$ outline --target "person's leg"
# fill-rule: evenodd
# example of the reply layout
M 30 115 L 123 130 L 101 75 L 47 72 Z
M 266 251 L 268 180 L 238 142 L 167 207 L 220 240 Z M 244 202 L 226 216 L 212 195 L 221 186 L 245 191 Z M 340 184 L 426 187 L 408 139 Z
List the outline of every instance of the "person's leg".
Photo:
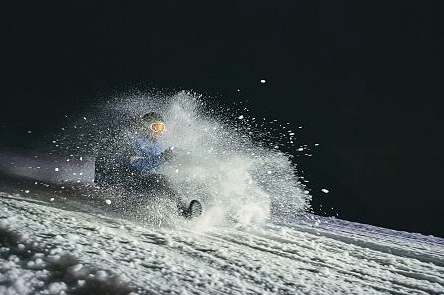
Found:
M 137 181 L 138 185 L 138 189 L 145 191 L 149 191 L 150 194 L 171 200 L 172 200 L 176 203 L 179 215 L 183 215 L 187 213 L 188 206 L 183 200 L 174 188 L 169 180 L 165 175 L 159 174 L 149 174 L 147 175 L 143 175 L 138 177 Z

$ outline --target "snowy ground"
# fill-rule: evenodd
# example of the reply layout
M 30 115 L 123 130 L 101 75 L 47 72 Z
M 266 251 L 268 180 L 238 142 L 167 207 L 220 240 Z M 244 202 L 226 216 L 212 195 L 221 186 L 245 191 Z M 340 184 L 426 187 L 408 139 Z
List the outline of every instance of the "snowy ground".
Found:
M 286 221 L 276 217 L 261 228 L 204 227 L 201 220 L 180 228 L 155 228 L 104 214 L 98 209 L 93 210 L 79 202 L 66 201 L 57 194 L 39 193 L 15 190 L 3 187 L 0 199 L 0 294 L 229 294 L 444 294 L 444 239 L 390 230 L 328 218 L 322 218 L 307 214 Z

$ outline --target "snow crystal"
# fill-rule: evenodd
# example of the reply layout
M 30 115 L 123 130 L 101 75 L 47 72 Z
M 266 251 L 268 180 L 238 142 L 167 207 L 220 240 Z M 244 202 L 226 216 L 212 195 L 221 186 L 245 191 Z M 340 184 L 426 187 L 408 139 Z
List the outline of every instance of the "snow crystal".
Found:
M 100 280 L 104 280 L 107 279 L 108 275 L 107 272 L 106 272 L 102 270 L 98 271 L 97 271 L 95 275 L 96 278 Z
M 57 172 L 59 171 L 59 168 L 57 168 L 53 169 Z
M 241 115 L 237 118 L 241 120 L 245 117 L 242 115 Z
M 320 273 L 326 276 L 330 275 L 330 271 L 329 268 L 325 267 L 323 267 L 320 269 Z
M 34 267 L 35 263 L 34 261 L 28 261 L 26 265 L 27 267 L 32 268 Z
M 320 190 L 324 193 L 329 193 L 329 190 L 324 188 Z
M 259 81 L 263 84 L 267 82 L 265 81 L 267 80 L 263 79 Z
M 77 285 L 81 287 L 85 285 L 85 280 L 78 280 L 77 283 Z
M 25 192 L 27 195 L 30 191 L 29 190 L 25 190 Z
M 83 267 L 83 264 L 77 264 L 75 265 L 71 267 L 70 266 L 70 271 L 74 272 L 75 273 L 79 272 Z
M 105 202 L 108 206 L 109 205 L 112 203 L 111 200 L 107 199 L 106 198 Z
M 37 258 L 35 261 L 35 266 L 39 268 L 41 268 L 45 265 L 43 259 L 41 258 Z
M 67 289 L 67 285 L 63 282 L 55 282 L 50 284 L 48 290 L 50 294 L 65 294 L 65 292 Z

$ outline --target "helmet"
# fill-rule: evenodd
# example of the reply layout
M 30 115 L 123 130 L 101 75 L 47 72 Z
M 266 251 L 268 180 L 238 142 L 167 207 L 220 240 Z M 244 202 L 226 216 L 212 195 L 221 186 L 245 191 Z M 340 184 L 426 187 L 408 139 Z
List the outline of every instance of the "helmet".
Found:
M 151 112 L 142 116 L 142 122 L 143 124 L 142 129 L 143 129 L 150 134 L 153 138 L 157 139 L 161 139 L 163 137 L 163 133 L 165 130 L 165 124 L 162 115 L 159 114 L 155 112 Z
M 142 120 L 147 121 L 151 120 L 155 120 L 159 121 L 164 122 L 163 116 L 161 114 L 154 112 L 150 112 L 142 116 Z

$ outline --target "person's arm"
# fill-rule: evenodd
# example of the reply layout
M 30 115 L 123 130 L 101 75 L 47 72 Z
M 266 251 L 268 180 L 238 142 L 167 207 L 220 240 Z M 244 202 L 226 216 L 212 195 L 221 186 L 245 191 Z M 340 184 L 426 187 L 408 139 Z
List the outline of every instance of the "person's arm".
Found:
M 130 164 L 133 169 L 139 172 L 147 172 L 152 170 L 156 168 L 160 165 L 162 164 L 162 162 L 159 156 L 150 155 L 149 155 L 142 156 L 134 156 L 130 157 Z
M 136 171 L 141 172 L 148 172 L 158 167 L 172 158 L 171 149 L 167 149 L 162 154 L 158 154 L 157 148 L 146 144 L 143 140 L 135 139 L 133 147 L 133 154 L 130 158 L 130 164 L 132 168 Z
M 175 155 L 173 151 L 174 148 L 171 147 L 167 149 L 159 156 L 161 164 L 168 162 L 174 159 L 175 157 Z

